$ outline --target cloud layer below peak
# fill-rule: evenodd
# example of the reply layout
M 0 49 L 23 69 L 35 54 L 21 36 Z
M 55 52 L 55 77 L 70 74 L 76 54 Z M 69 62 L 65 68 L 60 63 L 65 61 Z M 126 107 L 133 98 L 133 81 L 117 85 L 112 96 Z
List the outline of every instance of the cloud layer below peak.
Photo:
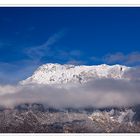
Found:
M 75 107 L 75 108 L 82 107 L 96 107 L 98 108 L 114 106 L 115 107 L 126 106 L 130 106 L 135 105 L 140 103 L 140 80 L 135 78 L 131 80 L 125 80 L 103 79 L 93 80 L 81 85 L 76 85 L 68 87 L 65 86 L 60 88 L 58 87 L 46 85 L 45 86 L 41 85 L 34 85 L 26 86 L 14 85 L 16 86 L 8 85 L 1 85 L 0 88 L 0 105 L 3 106 L 9 107 L 13 107 L 16 105 L 23 103 L 41 103 L 45 105 L 58 108 Z M 126 72 L 127 76 L 132 76 L 136 70 L 134 71 Z

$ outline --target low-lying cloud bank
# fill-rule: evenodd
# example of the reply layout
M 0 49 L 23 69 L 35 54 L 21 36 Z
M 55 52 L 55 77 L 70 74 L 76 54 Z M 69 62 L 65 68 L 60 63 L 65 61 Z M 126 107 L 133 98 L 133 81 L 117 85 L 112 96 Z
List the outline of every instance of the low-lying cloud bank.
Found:
M 135 75 L 135 78 L 131 80 L 122 80 L 106 79 L 102 79 L 91 81 L 88 82 L 84 84 L 71 87 L 68 88 L 64 87 L 59 88 L 59 87 L 44 85 L 38 85 L 22 86 L 18 85 L 14 86 L 10 85 L 4 85 L 0 86 L 0 105 L 8 107 L 13 107 L 16 105 L 23 103 L 41 103 L 45 105 L 49 105 L 49 106 L 58 108 L 73 107 L 86 107 L 90 106 L 95 107 L 106 107 L 113 106 L 117 107 L 122 106 L 129 106 L 133 105 L 138 104 L 140 103 L 140 82 L 139 77 L 137 80 L 136 77 L 138 77 L 137 72 L 139 75 L 139 67 L 138 69 L 130 70 L 129 72 L 125 73 L 126 75 L 132 77 L 132 75 Z

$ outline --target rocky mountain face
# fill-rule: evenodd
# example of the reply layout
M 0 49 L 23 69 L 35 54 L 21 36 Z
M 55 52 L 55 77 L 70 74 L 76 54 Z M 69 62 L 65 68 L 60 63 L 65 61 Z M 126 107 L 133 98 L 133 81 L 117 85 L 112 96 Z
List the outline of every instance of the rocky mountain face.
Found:
M 137 115 L 135 114 L 138 113 L 134 111 L 135 107 L 133 108 L 117 108 L 95 109 L 91 108 L 79 109 L 74 109 L 70 108 L 64 109 L 57 109 L 46 107 L 45 108 L 42 104 L 38 104 L 34 103 L 35 104 L 22 104 L 17 106 L 13 109 L 5 109 L 0 111 L 0 132 L 3 133 L 127 133 L 125 132 L 130 133 L 140 132 L 140 122 L 136 120 Z

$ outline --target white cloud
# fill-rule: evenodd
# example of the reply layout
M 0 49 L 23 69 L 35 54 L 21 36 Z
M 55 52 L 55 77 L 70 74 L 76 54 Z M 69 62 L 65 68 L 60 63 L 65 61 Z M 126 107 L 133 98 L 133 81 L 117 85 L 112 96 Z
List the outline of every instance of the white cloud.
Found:
M 63 88 L 58 88 L 54 86 L 47 86 L 49 85 L 43 86 L 39 85 L 31 86 L 18 86 L 20 85 L 14 86 L 6 85 L 0 86 L 0 105 L 9 106 L 7 107 L 12 107 L 17 104 L 24 103 L 40 103 L 58 108 L 65 107 L 85 107 L 89 106 L 96 107 L 106 107 L 113 106 L 117 107 L 122 106 L 129 106 L 133 105 L 138 104 L 140 103 L 140 82 L 139 77 L 138 79 L 126 80 L 125 80 L 103 79 L 91 81 L 85 84 L 81 85 L 79 85 L 69 88 L 61 87 Z M 129 75 L 133 74 L 133 72 L 129 71 L 125 74 Z
M 7 85 L 0 85 L 0 97 L 2 95 L 9 94 L 13 94 L 17 93 L 17 92 L 19 88 L 17 86 Z

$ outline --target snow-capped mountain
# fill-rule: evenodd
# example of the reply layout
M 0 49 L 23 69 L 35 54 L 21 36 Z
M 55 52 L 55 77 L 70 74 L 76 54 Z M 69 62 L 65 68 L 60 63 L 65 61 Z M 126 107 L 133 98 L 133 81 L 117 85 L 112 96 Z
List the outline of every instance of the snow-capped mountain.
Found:
M 140 132 L 140 105 L 133 106 L 127 107 L 115 107 L 99 108 L 87 106 L 79 108 L 71 107 L 67 107 L 57 108 L 53 107 L 48 104 L 44 104 L 37 102 L 30 103 L 27 102 L 18 104 L 12 109 L 8 108 L 0 107 L 0 132 L 4 133 L 7 132 L 12 133 L 10 132 L 30 133 L 28 132 L 36 133 L 34 132 L 55 133 L 99 133 L 114 133 L 118 132 L 122 133 L 123 132 L 132 133 Z M 130 79 L 123 74 L 132 68 L 120 65 L 116 65 L 110 66 L 105 64 L 94 66 L 84 66 L 86 65 L 78 66 L 70 65 L 50 64 L 50 63 L 41 66 L 34 72 L 32 76 L 20 82 L 21 85 L 25 85 L 36 84 L 41 84 L 57 86 L 57 85 L 74 84 L 77 86 L 77 83 L 82 84 L 87 82 L 91 80 L 103 78 L 124 79 Z
M 119 79 L 124 78 L 123 76 L 124 72 L 128 70 L 130 68 L 125 66 L 119 65 L 114 65 L 110 66 L 105 64 L 94 66 L 87 66 L 83 65 L 79 66 L 71 65 L 66 65 L 56 64 L 48 63 L 50 64 L 45 64 L 39 67 L 33 74 L 33 75 L 25 80 L 24 80 L 19 83 L 23 85 L 34 84 L 62 84 L 73 83 L 71 84 L 80 83 L 84 83 L 90 80 L 92 80 L 100 78 L 110 78 Z

